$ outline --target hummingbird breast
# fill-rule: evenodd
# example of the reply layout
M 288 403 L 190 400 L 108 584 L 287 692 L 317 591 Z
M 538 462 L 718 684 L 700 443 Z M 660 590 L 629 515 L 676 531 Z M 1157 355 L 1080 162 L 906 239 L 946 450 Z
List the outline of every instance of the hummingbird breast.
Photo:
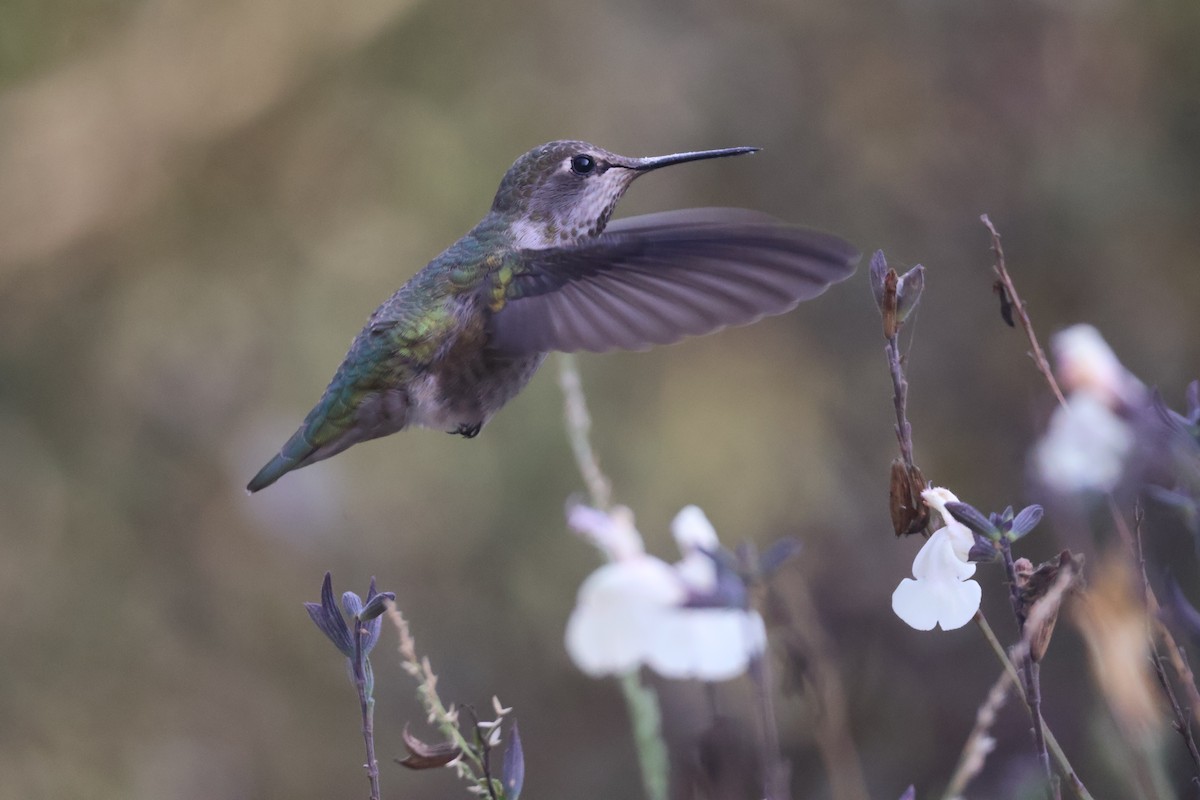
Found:
M 546 354 L 509 355 L 489 347 L 484 319 L 476 301 L 463 299 L 455 311 L 457 335 L 452 336 L 441 353 L 408 386 L 409 424 L 453 432 L 481 427 L 526 385 L 544 360 Z

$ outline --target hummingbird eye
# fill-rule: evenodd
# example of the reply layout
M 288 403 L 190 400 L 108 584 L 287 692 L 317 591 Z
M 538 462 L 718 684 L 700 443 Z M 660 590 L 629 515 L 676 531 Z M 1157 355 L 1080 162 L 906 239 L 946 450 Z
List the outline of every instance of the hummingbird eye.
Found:
M 571 160 L 571 168 L 574 173 L 578 175 L 585 175 L 590 173 L 596 168 L 596 161 L 589 155 L 582 154 L 574 156 Z

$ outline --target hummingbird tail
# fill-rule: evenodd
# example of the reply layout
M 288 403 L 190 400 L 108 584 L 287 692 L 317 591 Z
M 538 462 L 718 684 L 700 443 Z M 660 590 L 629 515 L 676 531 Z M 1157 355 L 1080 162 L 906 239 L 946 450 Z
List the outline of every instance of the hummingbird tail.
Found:
M 317 460 L 312 458 L 318 448 L 306 439 L 303 427 L 290 438 L 277 455 L 268 462 L 254 477 L 247 486 L 247 492 L 252 494 L 269 486 L 285 474 Z

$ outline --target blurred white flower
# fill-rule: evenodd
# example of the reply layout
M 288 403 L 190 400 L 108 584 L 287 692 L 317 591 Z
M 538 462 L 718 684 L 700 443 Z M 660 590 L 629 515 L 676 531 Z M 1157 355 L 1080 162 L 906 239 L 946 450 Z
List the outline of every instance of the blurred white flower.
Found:
M 933 533 L 918 553 L 913 564 L 914 579 L 903 579 L 892 595 L 892 610 L 906 623 L 917 630 L 930 630 L 940 625 L 943 630 L 953 630 L 966 624 L 978 610 L 981 599 L 981 586 L 971 579 L 977 567 L 966 559 L 975 540 L 971 531 L 951 516 L 945 509 L 946 502 L 957 502 L 957 496 L 942 487 L 923 491 L 922 496 L 928 506 L 942 514 L 945 525 Z
M 709 553 L 716 553 L 720 546 L 717 533 L 704 513 L 698 506 L 690 505 L 680 511 L 671 523 L 672 534 L 683 557 L 675 566 L 681 578 L 690 589 L 699 592 L 710 592 L 715 589 L 717 580 L 716 565 Z
M 1128 417 L 1144 405 L 1147 397 L 1144 385 L 1124 368 L 1096 329 L 1088 325 L 1076 325 L 1055 335 L 1052 341 L 1058 375 L 1067 394 L 1067 403 L 1054 411 L 1046 433 L 1036 447 L 1032 458 L 1039 477 L 1052 490 L 1063 493 L 1113 490 L 1120 481 L 1137 439 Z
M 646 553 L 628 509 L 617 509 L 611 514 L 579 506 L 569 513 L 569 523 L 589 538 L 613 560 L 592 573 L 581 585 L 576 604 L 567 625 L 565 644 L 569 655 L 580 669 L 593 676 L 627 673 L 645 664 L 666 678 L 717 681 L 732 678 L 744 672 L 751 658 L 765 649 L 765 627 L 758 613 L 738 608 L 687 606 L 690 598 L 714 590 L 717 580 L 715 562 L 704 552 L 715 552 L 719 545 L 716 534 L 701 510 L 691 505 L 678 514 L 671 526 L 684 557 L 675 567 Z
M 1089 393 L 1072 393 L 1065 406 L 1058 407 L 1052 417 L 1046 433 L 1037 445 L 1034 456 L 1035 464 L 1042 481 L 1052 490 L 1065 493 L 1089 491 L 1109 492 L 1115 488 L 1122 476 L 1126 459 L 1134 447 L 1135 435 L 1127 422 L 1118 416 L 1100 399 Z
M 1078 324 L 1057 333 L 1050 342 L 1056 359 L 1056 371 L 1063 388 L 1069 393 L 1083 393 L 1090 394 L 1111 408 L 1137 403 L 1144 392 L 1144 387 L 1139 380 L 1125 369 L 1097 329 L 1090 325 Z

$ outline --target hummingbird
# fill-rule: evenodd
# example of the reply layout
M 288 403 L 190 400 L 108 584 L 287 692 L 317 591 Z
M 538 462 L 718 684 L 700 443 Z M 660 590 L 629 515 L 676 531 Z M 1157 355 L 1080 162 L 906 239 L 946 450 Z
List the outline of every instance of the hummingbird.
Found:
M 737 147 L 649 157 L 624 157 L 583 141 L 553 141 L 521 155 L 503 176 L 489 212 L 474 228 L 425 266 L 370 315 L 322 396 L 295 433 L 246 486 L 250 493 L 266 488 L 288 472 L 330 457 L 361 442 L 420 425 L 473 439 L 496 412 L 526 385 L 550 351 L 642 350 L 787 311 L 851 275 L 860 256 L 855 248 L 838 237 L 785 224 L 767 214 L 743 209 L 705 208 L 660 212 L 609 222 L 616 204 L 637 177 L 666 166 L 753 153 L 758 147 Z

